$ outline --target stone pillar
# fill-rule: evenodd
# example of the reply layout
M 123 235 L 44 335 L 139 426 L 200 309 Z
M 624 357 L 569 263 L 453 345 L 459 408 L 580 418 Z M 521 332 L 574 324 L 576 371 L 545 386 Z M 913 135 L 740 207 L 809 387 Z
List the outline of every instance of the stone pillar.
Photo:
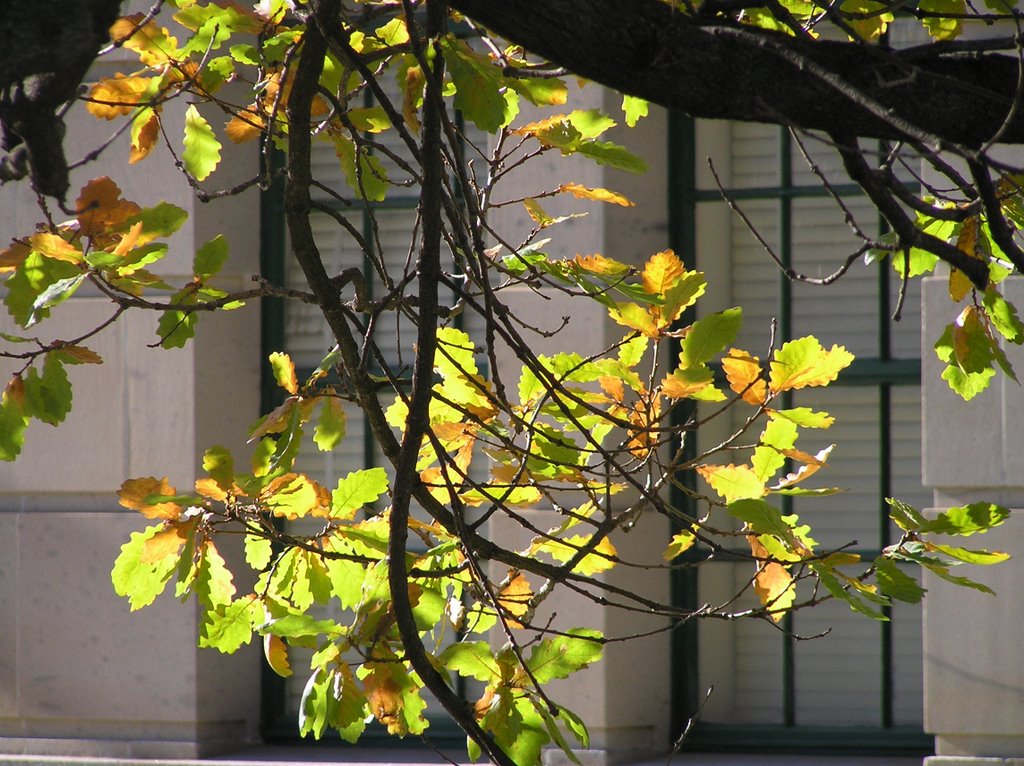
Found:
M 967 546 L 1004 550 L 1014 555 L 1010 562 L 988 569 L 975 568 L 968 575 L 994 588 L 996 597 L 957 587 L 930 575 L 924 579 L 928 591 L 924 603 L 924 695 L 926 732 L 935 733 L 936 755 L 924 761 L 929 766 L 1021 764 L 1024 760 L 1024 664 L 1021 660 L 1024 601 L 1019 597 L 1024 578 L 1024 512 L 1016 510 L 1019 515 L 983 537 L 971 538 Z M 924 289 L 923 410 L 923 484 L 934 488 L 936 510 L 981 500 L 996 502 L 1014 509 L 1024 509 L 1024 388 L 1000 373 L 987 390 L 966 404 L 939 379 L 943 367 L 931 347 L 956 313 L 948 298 L 946 278 L 927 278 Z M 1000 286 L 1006 297 L 1018 306 L 1024 305 L 1024 278 L 1012 278 Z M 1018 375 L 1024 373 L 1024 350 L 1008 345 L 1006 352 Z
M 256 304 L 228 315 L 200 317 L 197 338 L 183 349 L 167 351 L 148 348 L 156 339 L 157 315 L 132 311 L 88 345 L 103 357 L 104 364 L 69 367 L 75 403 L 66 423 L 56 430 L 35 420 L 28 428 L 25 450 L 17 462 L 0 467 L 0 753 L 17 754 L 180 758 L 195 757 L 252 742 L 258 734 L 260 658 L 253 645 L 231 657 L 197 648 L 198 614 L 193 604 L 176 602 L 171 591 L 150 607 L 130 615 L 128 601 L 114 595 L 109 574 L 120 545 L 147 520 L 118 506 L 115 491 L 126 477 L 167 475 L 175 486 L 188 490 L 199 472 L 203 450 L 216 443 L 239 447 L 259 408 L 259 309 Z M 88 179 L 108 174 L 121 185 L 125 196 L 146 207 L 164 199 L 188 210 L 189 220 L 170 241 L 170 254 L 159 268 L 171 284 L 189 280 L 194 249 L 218 233 L 226 235 L 232 255 L 217 285 L 230 291 L 250 286 L 249 276 L 259 271 L 259 198 L 255 192 L 205 205 L 197 202 L 163 146 L 140 165 L 128 168 L 128 143 L 124 137 L 106 149 L 100 160 L 75 171 L 69 196 L 72 206 L 78 190 Z M 46 338 L 71 338 L 111 316 L 110 303 L 84 288 L 34 331 Z M 41 216 L 27 183 L 0 188 L 0 247 L 13 237 L 30 234 Z M 67 154 L 73 161 L 108 138 L 113 124 L 97 121 L 76 104 L 68 116 Z M 257 172 L 256 146 L 224 147 L 224 167 L 208 183 L 227 187 Z M 175 101 L 164 109 L 168 132 L 180 136 L 184 104 Z M 0 376 L 5 383 L 16 366 L 12 360 L 0 360 Z M 0 331 L 16 331 L 5 310 L 0 309 Z M 99 75 L 125 68 L 106 61 Z
M 652 108 L 652 114 L 636 127 L 610 136 L 647 160 L 651 170 L 638 176 L 608 169 L 589 161 L 561 159 L 529 163 L 505 186 L 519 196 L 554 188 L 569 181 L 619 191 L 637 204 L 632 208 L 581 202 L 566 195 L 541 201 L 551 217 L 587 210 L 589 214 L 552 227 L 545 252 L 566 258 L 595 253 L 637 265 L 667 246 L 667 115 Z M 586 766 L 623 762 L 643 754 L 664 753 L 669 747 L 671 659 L 669 634 L 662 633 L 652 637 L 607 645 L 601 662 L 551 687 L 552 697 L 584 718 L 591 735 L 591 751 L 577 754 Z M 609 320 L 606 309 L 593 301 L 566 299 L 562 293 L 517 287 L 500 293 L 511 309 L 534 327 L 544 330 L 557 329 L 568 316 L 564 329 L 549 339 L 525 334 L 534 351 L 543 355 L 572 350 L 585 355 L 599 351 L 623 337 L 625 329 Z M 559 629 L 590 626 L 614 638 L 637 634 L 664 624 L 664 620 L 607 607 L 561 591 L 545 602 L 546 613 L 555 612 Z M 665 518 L 648 513 L 630 533 L 616 535 L 614 541 L 621 557 L 628 561 L 656 559 L 671 535 Z M 603 575 L 608 581 L 665 602 L 669 601 L 669 578 L 665 571 L 618 567 Z M 621 96 L 590 85 L 570 98 L 570 109 L 600 108 L 618 120 Z M 489 534 L 505 545 L 528 546 L 530 537 L 517 522 L 498 514 L 490 521 Z M 517 210 L 505 209 L 496 223 L 513 243 L 534 225 L 520 205 Z M 522 513 L 538 529 L 549 529 L 565 520 L 556 512 L 542 508 Z M 504 382 L 513 391 L 522 365 L 506 353 L 497 359 Z M 548 764 L 569 764 L 559 750 L 549 750 L 544 757 Z M 495 566 L 490 575 L 499 582 L 505 573 Z

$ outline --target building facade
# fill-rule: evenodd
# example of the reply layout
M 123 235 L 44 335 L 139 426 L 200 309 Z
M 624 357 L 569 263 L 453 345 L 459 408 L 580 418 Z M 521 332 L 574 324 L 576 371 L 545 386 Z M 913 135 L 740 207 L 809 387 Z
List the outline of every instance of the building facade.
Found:
M 112 592 L 108 574 L 119 547 L 140 520 L 116 506 L 115 490 L 126 476 L 169 475 L 181 486 L 196 478 L 202 453 L 210 444 L 241 440 L 261 410 L 261 368 L 266 339 L 286 348 L 301 365 L 318 363 L 324 336 L 315 316 L 266 305 L 207 319 L 186 349 L 149 350 L 155 316 L 128 317 L 101 337 L 102 368 L 74 368 L 75 406 L 58 431 L 34 423 L 19 462 L 0 465 L 0 622 L 7 638 L 0 647 L 0 754 L 188 759 L 233 750 L 287 730 L 301 685 L 261 684 L 262 657 L 253 645 L 230 657 L 196 647 L 197 613 L 166 596 L 136 615 Z M 780 260 L 806 273 L 822 274 L 847 253 L 846 224 L 788 134 L 774 127 L 693 123 L 658 111 L 621 138 L 653 168 L 641 178 L 581 163 L 573 180 L 619 191 L 637 203 L 630 211 L 607 205 L 567 223 L 558 238 L 580 253 L 599 252 L 633 263 L 669 246 L 707 275 L 711 286 L 701 311 L 743 305 L 746 323 L 738 344 L 764 354 L 774 325 L 778 340 L 812 334 L 855 351 L 859 360 L 835 387 L 794 401 L 836 414 L 831 480 L 851 491 L 823 501 L 793 500 L 789 509 L 813 524 L 823 544 L 854 541 L 865 555 L 893 541 L 883 498 L 894 495 L 919 507 L 942 507 L 984 497 L 1014 507 L 1024 505 L 1021 389 L 1005 379 L 967 406 L 946 390 L 929 341 L 948 320 L 940 277 L 909 295 L 901 323 L 890 322 L 899 280 L 886 264 L 862 267 L 827 289 L 790 284 L 722 196 L 740 206 Z M 981 576 L 1001 594 L 995 599 L 930 581 L 924 610 L 900 606 L 881 624 L 852 615 L 842 604 L 800 613 L 782 634 L 761 623 L 707 623 L 608 649 L 605 661 L 554 691 L 567 696 L 592 729 L 591 763 L 623 761 L 653 750 L 668 751 L 690 715 L 701 710 L 688 747 L 790 752 L 930 753 L 932 766 L 1024 756 L 1024 666 L 1016 660 L 1024 611 L 1015 595 L 1024 575 L 1017 560 Z M 221 232 L 233 252 L 221 286 L 243 290 L 254 272 L 290 279 L 278 200 L 252 192 L 207 205 L 197 202 L 167 156 L 149 158 L 142 173 L 127 171 L 115 147 L 71 182 L 105 174 L 132 184 L 124 194 L 150 205 L 164 198 L 188 210 L 191 218 L 174 240 L 169 277 L 189 277 L 194 248 Z M 704 603 L 749 576 L 727 559 L 689 575 L 614 572 L 608 576 L 684 606 Z M 0 237 L 22 234 L 36 224 L 36 200 L 24 187 L 0 187 Z M 559 348 L 598 347 L 620 335 L 601 314 L 573 317 L 557 341 Z M 331 476 L 341 467 L 379 462 L 370 445 L 352 437 L 360 428 L 353 412 L 346 453 L 309 458 L 309 469 Z M 105 125 L 73 112 L 69 117 L 69 155 L 83 154 L 105 138 Z M 225 186 L 258 170 L 258 151 L 252 145 L 226 148 L 220 175 Z M 81 292 L 62 306 L 68 327 L 103 321 L 104 301 Z M 652 523 L 627 538 L 620 552 L 663 548 L 670 531 Z M 585 621 L 610 633 L 637 632 L 636 619 L 588 607 Z M 560 319 L 561 309 L 525 290 L 510 301 L 539 321 Z M 988 545 L 1024 555 L 1024 530 L 1013 520 Z M 407 230 L 414 202 L 395 204 L 382 219 L 397 233 Z M 591 86 L 580 96 L 613 113 L 619 98 Z M 837 176 L 820 146 L 803 147 L 826 176 Z M 874 214 L 852 189 L 839 189 L 863 221 Z M 527 215 L 510 211 L 496 224 L 514 231 Z M 581 606 L 568 601 L 555 607 L 564 616 Z M 322 249 L 343 258 L 342 248 L 325 242 Z

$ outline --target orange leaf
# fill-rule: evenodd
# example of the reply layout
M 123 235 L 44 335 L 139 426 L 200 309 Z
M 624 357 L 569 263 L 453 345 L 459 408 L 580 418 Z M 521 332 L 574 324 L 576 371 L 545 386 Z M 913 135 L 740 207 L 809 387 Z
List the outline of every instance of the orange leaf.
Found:
M 825 464 L 831 451 L 836 445 L 831 445 L 813 456 L 799 450 L 783 450 L 782 454 L 792 459 L 798 460 L 804 464 L 797 471 L 790 473 L 779 481 L 771 490 L 783 489 L 797 484 L 818 472 Z
M 134 203 L 121 198 L 121 190 L 109 177 L 103 176 L 90 181 L 82 188 L 76 203 L 77 217 L 82 235 L 90 237 L 105 233 L 140 212 L 141 208 Z
M 760 378 L 762 371 L 759 358 L 739 349 L 731 348 L 722 360 L 722 365 L 731 389 L 742 396 L 743 401 L 756 406 L 764 403 L 768 393 L 766 382 Z
M 561 192 L 567 192 L 578 198 L 594 200 L 627 207 L 632 207 L 636 204 L 622 195 L 604 188 L 591 188 L 575 183 L 567 183 L 561 185 L 557 190 Z
M 144 223 L 140 221 L 132 225 L 126 233 L 122 237 L 111 253 L 122 257 L 128 254 L 137 243 L 143 230 Z
M 364 678 L 364 687 L 371 712 L 379 721 L 387 726 L 389 733 L 396 734 L 405 734 L 407 729 L 402 715 L 404 706 L 401 687 L 395 680 L 389 667 L 383 664 L 371 664 L 372 671 Z
M 519 570 L 510 570 L 508 583 L 502 589 L 497 599 L 497 603 L 502 607 L 507 614 L 513 617 L 520 617 L 527 612 L 529 602 L 533 595 L 531 587 L 525 576 Z M 516 619 L 509 618 L 508 622 L 511 627 L 522 628 L 523 626 Z
M 92 85 L 86 105 L 87 112 L 98 118 L 109 120 L 132 113 L 136 108 L 145 103 L 143 96 L 151 84 L 151 77 L 128 76 L 118 73 L 112 78 L 105 78 Z
M 772 620 L 776 622 L 781 620 L 785 612 L 795 601 L 795 586 L 791 575 L 785 567 L 775 561 L 759 561 L 754 580 L 754 589 L 762 604 L 767 607 Z M 748 536 L 752 554 L 759 559 L 768 558 L 768 552 L 755 536 Z
M 287 677 L 291 676 L 293 672 L 290 667 L 287 655 L 287 646 L 281 637 L 271 634 L 264 635 L 264 651 L 268 664 L 276 674 L 283 677 Z
M 32 248 L 22 241 L 12 241 L 9 247 L 0 252 L 0 273 L 13 270 L 20 266 L 27 256 L 31 252 Z
M 685 273 L 685 269 L 681 261 L 671 249 L 654 254 L 645 264 L 642 274 L 644 288 L 653 295 L 662 295 L 674 286 Z
M 160 479 L 153 477 L 141 477 L 141 478 L 126 480 L 118 491 L 119 503 L 124 507 L 138 511 L 148 518 L 174 520 L 180 517 L 182 510 L 178 504 L 169 502 L 150 504 L 145 503 L 145 499 L 152 495 L 169 496 L 177 494 L 176 489 L 169 484 L 167 477 Z
M 182 547 L 187 541 L 187 535 L 181 525 L 173 524 L 158 532 L 152 537 L 145 541 L 140 557 L 140 562 L 146 564 L 154 564 L 168 557 L 177 555 Z
M 154 111 L 138 131 L 131 144 L 129 156 L 129 164 L 133 164 L 145 158 L 155 146 L 160 134 L 160 118 L 158 112 Z
M 195 485 L 196 492 L 200 495 L 209 499 L 220 502 L 226 501 L 228 497 L 227 493 L 220 486 L 215 479 L 207 477 L 196 480 Z
M 244 111 L 232 117 L 225 125 L 225 134 L 235 145 L 259 138 L 264 126 L 263 118 L 250 111 Z

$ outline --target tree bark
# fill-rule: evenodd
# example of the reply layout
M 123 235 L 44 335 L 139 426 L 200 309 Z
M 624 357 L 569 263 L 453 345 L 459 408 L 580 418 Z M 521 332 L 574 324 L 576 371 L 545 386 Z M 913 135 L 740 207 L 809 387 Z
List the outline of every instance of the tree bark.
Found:
M 1001 143 L 1024 143 L 1024 114 L 1010 113 L 1017 94 L 1018 64 L 1016 57 L 973 51 L 967 46 L 938 44 L 910 52 L 888 51 L 876 45 L 801 39 L 720 19 L 704 19 L 683 13 L 657 0 L 454 0 L 450 5 L 502 37 L 583 77 L 693 116 L 783 124 L 801 128 L 892 140 L 918 139 L 934 146 L 981 147 L 1001 131 Z M 1013 37 L 1012 26 L 1003 37 Z

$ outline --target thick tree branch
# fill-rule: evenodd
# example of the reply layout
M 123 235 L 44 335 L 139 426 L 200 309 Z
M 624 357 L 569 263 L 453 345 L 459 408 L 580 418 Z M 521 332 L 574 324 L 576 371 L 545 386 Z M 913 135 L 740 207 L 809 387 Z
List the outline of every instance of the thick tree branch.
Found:
M 815 130 L 892 140 L 914 139 L 976 147 L 986 144 L 1004 125 L 1003 143 L 1024 143 L 1024 116 L 1016 114 L 1008 121 L 1016 93 L 1019 63 L 1015 57 L 978 51 L 949 53 L 947 45 L 929 52 L 918 47 L 908 57 L 870 45 L 796 38 L 730 22 L 687 15 L 658 0 L 452 0 L 451 5 L 496 33 L 584 77 L 696 117 L 779 123 Z

